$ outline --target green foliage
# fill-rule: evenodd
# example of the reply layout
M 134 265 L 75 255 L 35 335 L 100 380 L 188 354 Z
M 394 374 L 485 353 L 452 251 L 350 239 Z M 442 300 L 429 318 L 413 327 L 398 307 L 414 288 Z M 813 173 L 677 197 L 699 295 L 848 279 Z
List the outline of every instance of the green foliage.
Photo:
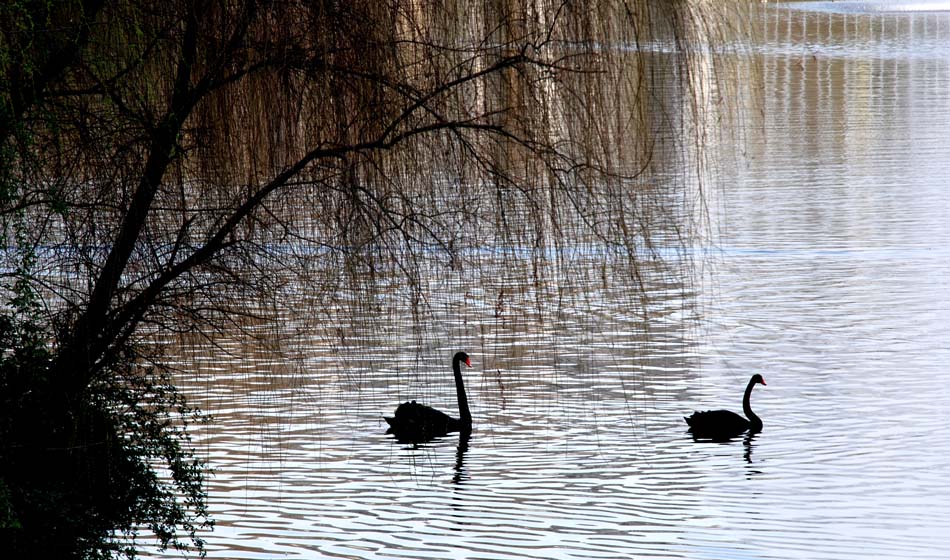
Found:
M 187 449 L 188 440 L 183 421 L 196 416 L 164 376 L 135 366 L 137 355 L 131 350 L 120 358 L 105 383 L 92 386 L 78 402 L 58 389 L 47 376 L 52 360 L 37 326 L 2 314 L 0 318 L 0 342 L 5 350 L 0 358 L 0 490 L 0 539 L 7 541 L 2 548 L 26 556 L 54 554 L 58 557 L 107 558 L 118 552 L 133 558 L 135 549 L 121 547 L 141 529 L 149 528 L 163 546 L 186 547 L 179 534 L 186 533 L 200 552 L 203 544 L 195 533 L 207 523 L 202 464 Z M 159 476 L 155 467 L 161 465 L 168 475 Z
M 55 358 L 48 346 L 48 333 L 40 323 L 38 298 L 26 274 L 20 272 L 5 312 L 0 315 L 0 529 L 0 548 L 14 557 L 110 558 L 117 554 L 134 557 L 136 548 L 127 546 L 141 529 L 150 529 L 163 547 L 187 548 L 180 535 L 186 534 L 200 553 L 204 545 L 195 533 L 208 524 L 203 487 L 203 465 L 190 451 L 186 429 L 188 421 L 199 418 L 162 373 L 138 366 L 142 357 L 137 350 L 128 346 L 116 354 L 108 371 L 82 395 L 67 395 L 49 376 Z M 23 257 L 24 268 L 32 264 L 32 255 Z

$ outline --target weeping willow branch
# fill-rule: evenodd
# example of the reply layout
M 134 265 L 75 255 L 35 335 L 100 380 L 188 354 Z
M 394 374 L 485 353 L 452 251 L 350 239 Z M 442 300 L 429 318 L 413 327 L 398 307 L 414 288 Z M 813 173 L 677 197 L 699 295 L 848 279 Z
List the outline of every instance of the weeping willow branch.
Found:
M 163 543 L 173 543 L 176 525 L 192 531 L 204 513 L 192 477 L 155 418 L 143 423 L 141 434 L 109 407 L 119 400 L 137 414 L 147 415 L 151 388 L 166 386 L 141 363 L 160 364 L 160 357 L 135 353 L 156 331 L 213 333 L 273 319 L 284 292 L 305 286 L 314 296 L 308 305 L 331 307 L 340 289 L 398 280 L 411 307 L 429 300 L 426 277 L 467 265 L 480 272 L 507 268 L 524 289 L 540 286 L 548 262 L 561 263 L 570 248 L 596 245 L 627 266 L 618 277 L 632 282 L 637 300 L 648 291 L 641 266 L 654 266 L 661 243 L 688 244 L 689 213 L 674 201 L 690 186 L 669 170 L 701 165 L 706 119 L 724 106 L 715 76 L 720 66 L 712 46 L 723 41 L 743 2 L 567 1 L 420 2 L 416 0 L 326 2 L 89 0 L 77 3 L 13 3 L 0 11 L 0 218 L 9 251 L 1 255 L 0 294 L 28 311 L 36 337 L 21 346 L 45 348 L 48 361 L 36 359 L 59 419 L 96 418 L 101 424 L 73 427 L 78 439 L 111 430 L 110 440 L 120 446 L 147 432 L 167 447 L 160 456 L 183 476 L 177 488 L 196 500 L 190 516 L 160 491 L 165 509 L 148 501 L 149 514 L 131 521 L 118 514 L 81 513 L 121 525 L 152 524 Z M 131 451 L 130 467 L 157 481 Z M 175 396 L 162 391 L 164 412 L 178 405 Z M 501 302 L 504 291 L 487 286 L 485 298 Z M 120 428 L 131 432 L 126 441 L 113 433 Z

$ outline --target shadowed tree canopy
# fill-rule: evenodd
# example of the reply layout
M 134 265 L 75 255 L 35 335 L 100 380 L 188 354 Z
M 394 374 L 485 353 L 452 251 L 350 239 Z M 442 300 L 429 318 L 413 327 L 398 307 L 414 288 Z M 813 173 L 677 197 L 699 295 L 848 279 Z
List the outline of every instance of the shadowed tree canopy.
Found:
M 246 302 L 267 301 L 297 282 L 320 285 L 327 294 L 345 282 L 370 282 L 380 268 L 394 268 L 417 290 L 426 266 L 479 266 L 479 247 L 522 248 L 543 258 L 564 244 L 597 243 L 633 261 L 651 251 L 651 226 L 678 218 L 663 202 L 661 148 L 702 141 L 698 115 L 709 105 L 705 46 L 716 40 L 731 14 L 688 1 L 518 2 L 347 1 L 337 2 L 75 0 L 62 3 L 21 0 L 0 6 L 0 214 L 6 239 L 2 271 L 12 347 L 32 347 L 43 359 L 21 357 L 41 371 L 45 407 L 69 427 L 59 442 L 81 456 L 89 438 L 125 446 L 143 425 L 113 419 L 117 403 L 144 414 L 174 390 L 156 395 L 138 343 L 156 330 L 210 332 L 256 315 Z M 148 526 L 164 544 L 180 544 L 176 531 L 200 526 L 206 514 L 192 466 L 175 465 L 177 448 L 143 458 L 130 450 L 128 464 L 173 463 L 170 490 L 159 496 L 124 496 L 126 517 L 108 517 L 96 535 Z M 0 480 L 0 503 L 12 503 L 0 519 L 9 526 L 28 525 L 17 473 L 5 472 Z M 6 405 L 23 413 L 30 383 L 5 369 Z M 115 480 L 92 480 L 88 492 L 116 484 Z M 178 414 L 174 399 L 162 402 L 169 415 Z M 92 465 L 84 456 L 69 464 Z

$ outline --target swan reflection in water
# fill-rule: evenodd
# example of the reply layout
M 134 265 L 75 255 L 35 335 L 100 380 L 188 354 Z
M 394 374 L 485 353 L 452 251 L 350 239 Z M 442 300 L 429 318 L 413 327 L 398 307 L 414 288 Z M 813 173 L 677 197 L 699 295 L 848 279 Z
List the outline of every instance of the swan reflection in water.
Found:
M 759 434 L 756 432 L 748 432 L 743 438 L 743 444 L 744 450 L 743 457 L 747 463 L 751 465 L 753 463 L 752 458 L 752 454 L 754 446 L 754 441 Z
M 452 483 L 458 485 L 470 479 L 469 473 L 465 465 L 465 455 L 469 448 L 469 443 L 471 439 L 472 431 L 470 427 L 460 430 L 459 432 L 453 469 Z M 396 434 L 395 440 L 399 443 L 407 445 L 412 449 L 422 449 L 426 447 L 426 444 L 443 440 L 443 436 L 436 436 L 423 440 L 415 438 L 407 439 L 403 439 Z
M 464 465 L 465 454 L 469 449 L 472 431 L 469 427 L 468 429 L 464 429 L 459 432 L 455 458 L 453 482 L 458 483 L 469 479 L 468 472 Z M 425 444 L 443 440 L 443 436 L 437 436 L 422 440 L 413 438 L 411 439 L 403 439 L 397 436 L 394 438 L 398 443 L 410 446 L 411 449 L 421 449 L 427 447 Z
M 469 448 L 469 442 L 471 438 L 471 429 L 460 431 L 456 455 L 456 459 L 454 467 L 454 473 L 452 479 L 453 484 L 460 484 L 465 481 L 469 480 L 470 477 L 467 469 L 464 465 L 465 454 Z

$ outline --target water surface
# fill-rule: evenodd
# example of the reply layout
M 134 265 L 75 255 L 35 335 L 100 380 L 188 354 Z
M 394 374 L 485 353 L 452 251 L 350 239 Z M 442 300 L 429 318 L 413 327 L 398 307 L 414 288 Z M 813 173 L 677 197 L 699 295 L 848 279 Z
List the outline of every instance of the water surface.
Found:
M 181 382 L 215 421 L 196 435 L 215 473 L 208 488 L 217 527 L 208 537 L 209 558 L 768 558 L 772 559 L 948 558 L 950 451 L 950 225 L 950 14 L 837 14 L 767 9 L 760 41 L 748 50 L 760 69 L 755 97 L 741 112 L 742 150 L 720 146 L 719 188 L 707 193 L 715 234 L 696 260 L 694 283 L 679 284 L 666 273 L 645 277 L 654 303 L 644 312 L 619 285 L 590 280 L 570 305 L 515 290 L 499 290 L 505 277 L 433 279 L 432 320 L 414 330 L 409 313 L 384 293 L 366 304 L 367 313 L 387 314 L 400 326 L 384 333 L 358 320 L 288 344 L 305 359 L 285 362 L 241 346 L 199 347 L 181 359 L 193 373 Z M 382 416 L 410 397 L 456 412 L 448 360 L 456 349 L 467 349 L 475 367 L 465 373 L 477 426 L 469 442 L 450 437 L 416 448 L 399 444 L 386 435 Z M 754 371 L 769 382 L 753 394 L 753 406 L 766 423 L 763 433 L 723 444 L 693 442 L 681 417 L 702 407 L 740 409 L 741 390 Z M 569 284 L 535 288 L 547 296 L 569 288 Z M 305 326 L 325 319 L 287 318 Z

